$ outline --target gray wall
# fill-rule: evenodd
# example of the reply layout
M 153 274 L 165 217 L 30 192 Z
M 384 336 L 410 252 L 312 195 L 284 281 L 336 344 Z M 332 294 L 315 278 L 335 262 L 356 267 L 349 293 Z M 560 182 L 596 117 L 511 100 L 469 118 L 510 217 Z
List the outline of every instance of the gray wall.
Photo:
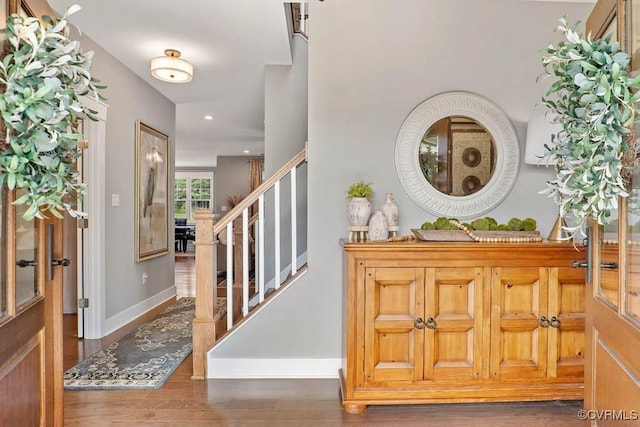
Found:
M 374 207 L 382 205 L 385 192 L 394 193 L 400 212 L 400 234 L 409 234 L 410 229 L 433 217 L 417 207 L 405 193 L 398 179 L 394 164 L 394 146 L 399 129 L 407 115 L 426 98 L 447 91 L 462 90 L 482 95 L 497 104 L 512 120 L 523 150 L 527 121 L 544 90 L 535 81 L 542 70 L 540 50 L 558 36 L 553 32 L 558 18 L 565 14 L 572 20 L 585 20 L 593 5 L 588 3 L 540 2 L 517 0 L 404 0 L 401 6 L 394 0 L 353 0 L 346 2 L 311 2 L 312 31 L 309 48 L 309 200 L 309 273 L 230 340 L 214 356 L 245 358 L 335 358 L 341 355 L 342 267 L 339 239 L 346 236 L 345 189 L 359 179 L 375 183 Z M 507 199 L 489 214 L 502 222 L 513 216 L 531 216 L 537 219 L 543 236 L 550 230 L 557 211 L 552 202 L 537 193 L 551 177 L 551 171 L 525 164 L 521 168 L 516 184 Z
M 292 40 L 293 66 L 267 66 L 265 73 L 265 178 L 269 177 L 303 149 L 307 136 L 308 43 L 296 35 Z M 277 347 L 279 341 L 287 341 L 291 338 L 284 335 L 274 337 L 274 333 L 267 333 L 258 325 L 266 318 L 271 321 L 293 324 L 298 323 L 289 318 L 288 304 L 298 304 L 287 297 L 297 290 L 293 286 L 288 292 L 272 303 L 272 308 L 256 314 L 255 322 L 258 329 L 251 327 L 241 329 L 213 352 L 214 357 L 255 357 L 254 347 Z M 290 232 L 290 182 L 288 177 L 281 183 L 281 214 L 279 220 L 281 224 L 281 269 L 289 266 L 291 257 Z M 307 221 L 299 219 L 307 217 L 307 192 L 308 166 L 300 167 L 297 174 L 298 198 L 298 256 L 307 250 Z M 265 240 L 265 275 L 267 283 L 273 278 L 275 269 L 273 263 L 274 232 L 273 203 L 272 191 L 265 198 L 265 230 L 267 236 Z M 263 334 L 268 337 L 269 343 L 264 342 L 259 336 Z M 296 335 L 302 334 L 304 330 L 299 330 Z M 272 320 L 271 316 L 277 316 L 277 320 Z
M 227 197 L 236 195 L 246 197 L 250 191 L 250 187 L 249 160 L 256 159 L 263 159 L 263 156 L 218 156 L 216 170 L 214 180 L 214 212 L 222 217 L 231 209 L 226 200 Z M 227 246 L 223 244 L 218 244 L 217 249 L 217 271 L 226 272 L 226 254 Z M 227 210 L 222 210 L 223 205 L 227 206 Z
M 246 196 L 250 193 L 249 177 L 249 160 L 256 159 L 263 159 L 263 156 L 218 156 L 214 182 L 214 212 L 223 216 L 231 209 L 226 200 L 228 196 Z M 227 205 L 227 211 L 222 211 L 222 205 Z
M 292 47 L 292 66 L 280 65 L 268 65 L 265 70 L 265 176 L 270 176 L 304 148 L 307 139 L 308 117 L 308 42 L 298 36 L 294 36 L 291 41 Z
M 277 65 L 267 65 L 265 72 L 265 177 L 270 177 L 304 148 L 307 139 L 308 117 L 308 42 L 299 36 L 294 36 L 291 41 L 292 57 L 293 66 Z M 280 225 L 280 242 L 281 254 L 280 273 L 291 265 L 291 187 L 290 176 L 286 176 L 281 182 Z M 296 172 L 297 198 L 297 228 L 297 258 L 307 250 L 307 165 L 298 168 Z M 265 259 L 265 274 L 267 282 L 273 278 L 275 270 L 273 252 L 266 248 L 274 248 L 274 223 L 266 220 Z M 273 190 L 265 196 L 265 218 L 274 217 L 270 213 L 274 212 L 274 203 Z
M 173 239 L 169 238 L 169 254 L 139 263 L 135 262 L 134 245 L 135 137 L 135 123 L 137 119 L 170 137 L 169 179 L 169 200 L 173 200 L 173 171 L 175 120 L 175 105 L 87 37 L 82 37 L 81 42 L 84 50 L 95 50 L 92 74 L 109 88 L 103 94 L 108 98 L 105 102 L 109 105 L 106 129 L 106 180 L 105 184 L 106 208 L 106 261 L 105 318 L 112 317 L 174 286 L 174 274 Z M 120 207 L 111 207 L 111 194 L 120 194 Z M 147 284 L 142 285 L 142 275 L 145 271 L 149 276 Z M 173 203 L 169 204 L 169 218 L 173 218 Z

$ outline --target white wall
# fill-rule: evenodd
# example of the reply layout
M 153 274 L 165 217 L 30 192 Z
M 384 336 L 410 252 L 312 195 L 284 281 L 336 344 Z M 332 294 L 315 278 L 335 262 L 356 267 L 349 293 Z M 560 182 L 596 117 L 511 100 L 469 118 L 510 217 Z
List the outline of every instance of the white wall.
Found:
M 394 193 L 400 212 L 400 234 L 410 234 L 410 229 L 433 217 L 422 210 L 405 194 L 395 171 L 394 150 L 397 134 L 405 118 L 420 103 L 431 96 L 448 91 L 469 91 L 483 96 L 494 102 L 508 115 L 516 130 L 523 153 L 526 123 L 544 90 L 535 81 L 541 70 L 541 49 L 558 36 L 553 32 L 559 17 L 567 13 L 570 20 L 585 20 L 593 4 L 512 0 L 351 0 L 347 2 L 330 1 L 309 3 L 312 28 L 309 50 L 309 227 L 309 272 L 277 301 L 277 309 L 267 309 L 240 334 L 249 341 L 233 341 L 235 348 L 224 348 L 224 357 L 278 359 L 315 359 L 323 361 L 341 356 L 342 266 L 339 239 L 346 236 L 347 221 L 344 194 L 350 184 L 361 179 L 375 183 L 374 207 L 382 205 L 385 192 Z M 551 176 L 551 171 L 522 164 L 516 184 L 507 199 L 489 214 L 502 222 L 514 216 L 537 218 L 542 235 L 547 234 L 557 214 L 553 203 L 537 193 Z M 303 374 L 292 363 L 288 375 Z
M 169 237 L 169 254 L 136 264 L 134 250 L 135 133 L 136 119 L 168 135 L 170 140 L 169 177 L 173 177 L 174 140 L 175 130 L 175 105 L 145 82 L 103 49 L 86 37 L 81 37 L 82 50 L 95 50 L 92 74 L 109 88 L 103 93 L 107 98 L 106 102 L 109 106 L 106 128 L 106 237 L 106 279 L 104 309 L 106 323 L 103 327 L 103 334 L 107 334 L 151 308 L 175 292 L 173 276 L 174 261 L 173 252 L 173 239 Z M 111 194 L 120 194 L 120 207 L 111 207 Z M 172 178 L 169 179 L 169 201 L 173 200 Z M 145 271 L 149 276 L 147 284 L 142 285 L 142 275 Z M 173 219 L 173 203 L 169 205 L 169 220 Z

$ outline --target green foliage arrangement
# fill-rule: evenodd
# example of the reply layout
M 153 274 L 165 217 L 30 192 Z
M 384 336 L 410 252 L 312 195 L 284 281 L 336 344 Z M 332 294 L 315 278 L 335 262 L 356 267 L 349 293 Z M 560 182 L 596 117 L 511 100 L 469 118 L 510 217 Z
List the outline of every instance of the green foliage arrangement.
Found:
M 490 230 L 490 223 L 488 219 L 486 218 L 480 218 L 473 220 L 470 224 L 470 229 L 475 230 L 483 230 L 487 231 Z
M 363 181 L 359 181 L 349 187 L 346 192 L 346 199 L 360 197 L 370 199 L 373 195 L 373 188 L 371 183 L 367 183 Z
M 74 216 L 82 213 L 74 209 L 75 198 L 82 197 L 85 188 L 75 167 L 76 159 L 81 155 L 76 144 L 83 136 L 73 130 L 73 124 L 80 113 L 95 121 L 95 113 L 80 102 L 79 96 L 87 96 L 103 99 L 99 93 L 100 87 L 90 73 L 93 52 L 82 53 L 79 42 L 69 39 L 68 16 L 79 10 L 80 6 L 71 6 L 59 21 L 46 16 L 40 20 L 15 14 L 8 17 L 5 32 L 10 50 L 0 63 L 0 83 L 5 87 L 0 99 L 0 110 L 6 130 L 6 142 L 0 149 L 0 185 L 6 184 L 9 189 L 24 189 L 25 193 L 16 200 L 15 205 L 27 204 L 23 219 L 43 218 L 46 211 L 59 218 L 65 210 Z
M 424 230 L 435 230 L 435 224 L 432 222 L 426 221 L 421 225 L 421 229 Z
M 611 34 L 600 40 L 585 39 L 575 31 L 579 22 L 570 27 L 567 22 L 567 17 L 562 17 L 557 28 L 567 39 L 554 46 L 550 44 L 543 59 L 544 75 L 552 76 L 555 80 L 542 100 L 554 115 L 554 122 L 561 124 L 562 129 L 546 147 L 550 158 L 556 161 L 556 178 L 548 182 L 547 188 L 540 192 L 553 198 L 563 216 L 568 213 L 574 217 L 575 225 L 566 229 L 572 234 L 581 229 L 587 218 L 593 217 L 601 224 L 606 224 L 612 210 L 618 207 L 618 197 L 628 196 L 625 168 L 632 165 L 627 160 L 635 161 L 635 150 L 631 126 L 637 113 L 637 108 L 634 104 L 640 99 L 640 92 L 632 93 L 632 89 L 640 89 L 640 78 L 631 79 L 625 70 L 629 63 L 629 55 L 620 50 L 619 42 L 611 42 Z
M 508 230 L 513 231 L 519 231 L 523 230 L 523 227 L 522 220 L 518 218 L 511 218 L 507 224 L 507 226 Z
M 498 224 L 496 220 L 492 217 L 484 217 L 482 218 L 477 218 L 468 223 L 463 224 L 468 230 L 481 231 L 499 230 L 500 231 L 535 231 L 537 227 L 536 219 L 530 218 L 521 219 L 517 218 L 511 218 L 507 224 Z M 460 228 L 455 224 L 460 222 L 454 218 L 439 217 L 433 222 L 426 221 L 421 225 L 421 229 L 426 230 L 457 230 Z
M 526 218 L 521 222 L 522 226 L 522 231 L 535 231 L 537 227 L 537 223 L 535 219 L 531 218 Z
M 457 229 L 457 227 L 453 225 L 450 219 L 445 217 L 438 217 L 434 223 L 434 225 L 436 230 L 453 230 Z

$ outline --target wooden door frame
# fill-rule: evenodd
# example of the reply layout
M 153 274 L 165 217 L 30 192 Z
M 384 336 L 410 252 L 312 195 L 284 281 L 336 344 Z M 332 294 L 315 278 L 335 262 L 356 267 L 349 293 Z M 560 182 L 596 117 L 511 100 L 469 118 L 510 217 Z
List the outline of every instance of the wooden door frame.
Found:
M 640 371 L 640 361 L 637 357 L 637 351 L 640 347 L 640 328 L 630 320 L 626 314 L 626 285 L 629 278 L 628 271 L 631 267 L 628 262 L 628 232 L 627 225 L 628 215 L 626 198 L 620 198 L 618 206 L 617 255 L 617 298 L 614 305 L 609 301 L 604 301 L 599 289 L 604 281 L 601 265 L 610 259 L 603 259 L 604 229 L 593 219 L 589 219 L 587 225 L 590 236 L 589 249 L 591 257 L 592 274 L 591 281 L 587 276 L 585 307 L 586 311 L 585 328 L 585 384 L 584 407 L 588 410 L 636 410 L 638 402 L 636 390 L 640 389 L 637 376 Z M 587 22 L 587 31 L 593 33 L 595 37 L 601 37 L 616 17 L 618 39 L 624 51 L 629 49 L 626 45 L 627 0 L 598 0 Z M 615 369 L 622 374 L 612 383 L 607 384 L 607 377 L 613 375 Z M 608 375 L 598 377 L 598 372 L 602 372 L 604 366 Z M 629 411 L 624 416 L 632 415 Z
M 53 415 L 53 423 L 48 425 L 62 426 L 64 419 L 64 383 L 63 378 L 64 374 L 63 361 L 63 312 L 62 265 L 54 266 L 52 278 L 47 277 L 44 263 L 41 263 L 43 271 L 41 273 L 44 279 L 45 305 L 45 347 L 50 352 L 46 360 L 45 381 L 52 384 L 53 394 L 47 401 L 47 413 Z M 62 219 L 51 219 L 42 220 L 42 229 L 40 233 L 40 247 L 47 248 L 49 244 L 53 243 L 52 254 L 52 260 L 45 256 L 46 262 L 63 259 L 63 236 Z M 47 233 L 54 233 L 50 241 Z
M 38 239 L 39 257 L 40 261 L 37 267 L 39 286 L 43 299 L 34 305 L 43 304 L 44 320 L 44 342 L 40 356 L 44 361 L 44 372 L 42 372 L 41 385 L 45 387 L 41 392 L 44 412 L 42 422 L 47 426 L 63 426 L 64 420 L 63 343 L 63 326 L 62 317 L 63 313 L 62 296 L 62 265 L 54 267 L 52 277 L 47 277 L 48 264 L 53 259 L 62 259 L 62 220 L 53 218 L 43 220 L 38 218 Z M 21 6 L 31 15 L 39 18 L 44 15 L 55 16 L 54 12 L 45 0 L 9 0 L 9 14 L 18 13 Z M 10 266 L 15 266 L 15 250 L 8 253 L 14 252 L 13 256 L 9 255 L 7 261 Z M 10 215 L 9 221 L 15 222 L 15 209 L 9 209 Z M 52 244 L 51 257 L 46 254 L 48 244 Z M 50 226 L 53 234 L 50 239 L 47 234 Z M 15 246 L 13 241 L 8 243 Z
M 586 33 L 591 35 L 592 40 L 604 36 L 604 33 L 614 18 L 619 20 L 625 18 L 625 10 L 624 6 L 625 0 L 598 0 L 595 5 L 591 13 L 586 21 Z M 625 39 L 624 35 L 624 31 L 621 30 L 621 26 L 618 25 L 616 34 L 621 46 L 624 46 Z
M 85 172 L 84 181 L 90 189 L 84 197 L 84 209 L 89 219 L 89 227 L 84 230 L 83 249 L 84 261 L 85 298 L 89 298 L 89 309 L 85 312 L 84 339 L 102 339 L 105 320 L 105 296 L 106 270 L 105 266 L 106 240 L 106 191 L 105 186 L 106 128 L 108 105 L 92 98 L 82 97 L 82 103 L 95 112 L 98 121 L 85 120 L 85 137 L 88 142 L 88 148 L 84 151 Z

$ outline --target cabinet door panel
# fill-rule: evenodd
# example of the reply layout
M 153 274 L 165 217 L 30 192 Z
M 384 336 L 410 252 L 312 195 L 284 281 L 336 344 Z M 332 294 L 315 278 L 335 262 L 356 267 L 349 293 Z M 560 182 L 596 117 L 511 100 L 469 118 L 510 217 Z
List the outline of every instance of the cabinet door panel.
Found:
M 567 268 L 552 268 L 549 287 L 549 316 L 558 318 L 558 322 L 552 322 L 553 327 L 548 328 L 549 349 L 549 364 L 547 370 L 547 376 L 551 378 L 583 378 L 584 374 L 585 328 L 585 278 L 584 269 Z
M 491 344 L 491 374 L 492 378 L 511 379 L 542 378 L 546 376 L 547 342 L 547 329 L 540 326 L 540 318 L 547 315 L 548 270 L 545 268 L 529 267 L 521 268 L 494 268 L 492 276 Z
M 415 327 L 416 318 L 423 317 L 424 285 L 424 270 L 407 268 L 367 268 L 366 273 L 365 310 L 365 383 L 392 381 L 411 381 L 422 378 L 422 352 L 424 336 L 423 332 Z
M 427 268 L 425 274 L 425 313 L 427 324 L 425 331 L 425 380 L 467 380 L 480 378 L 482 370 L 482 330 L 483 268 Z

